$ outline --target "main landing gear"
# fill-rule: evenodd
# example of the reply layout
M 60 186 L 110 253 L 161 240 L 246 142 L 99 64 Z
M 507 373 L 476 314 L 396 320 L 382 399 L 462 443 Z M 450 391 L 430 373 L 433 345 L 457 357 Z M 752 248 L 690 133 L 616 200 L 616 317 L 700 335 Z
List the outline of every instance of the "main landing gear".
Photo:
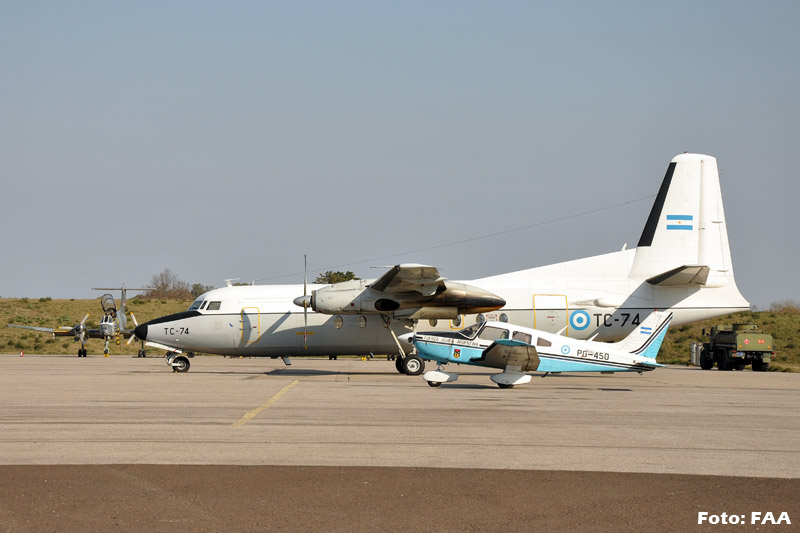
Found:
M 425 364 L 424 360 L 414 353 L 406 354 L 396 335 L 393 330 L 389 327 L 390 321 L 389 317 L 384 315 L 382 318 L 384 325 L 396 344 L 399 352 L 395 360 L 395 365 L 398 372 L 404 374 L 414 376 L 422 374 L 425 368 Z
M 425 362 L 417 355 L 412 353 L 404 356 L 398 356 L 395 361 L 396 368 L 400 373 L 412 376 L 420 375 L 424 372 L 425 366 Z

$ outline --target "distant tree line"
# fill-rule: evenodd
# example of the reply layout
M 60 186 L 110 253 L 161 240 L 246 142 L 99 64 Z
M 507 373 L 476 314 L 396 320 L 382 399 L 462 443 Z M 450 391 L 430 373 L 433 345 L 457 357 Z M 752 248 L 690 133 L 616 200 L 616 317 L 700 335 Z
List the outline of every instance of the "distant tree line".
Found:
M 207 285 L 199 283 L 190 284 L 184 281 L 170 269 L 166 268 L 162 272 L 152 275 L 148 286 L 153 288 L 140 297 L 151 299 L 192 299 L 216 287 Z M 360 279 L 351 271 L 329 271 L 317 275 L 314 284 L 331 284 Z M 249 285 L 245 283 L 234 283 L 234 285 Z
M 197 283 L 191 285 L 181 279 L 177 274 L 167 268 L 161 272 L 152 276 L 149 285 L 152 289 L 146 292 L 142 297 L 152 299 L 190 299 L 195 298 L 204 293 L 215 288 L 214 286 L 210 286 Z

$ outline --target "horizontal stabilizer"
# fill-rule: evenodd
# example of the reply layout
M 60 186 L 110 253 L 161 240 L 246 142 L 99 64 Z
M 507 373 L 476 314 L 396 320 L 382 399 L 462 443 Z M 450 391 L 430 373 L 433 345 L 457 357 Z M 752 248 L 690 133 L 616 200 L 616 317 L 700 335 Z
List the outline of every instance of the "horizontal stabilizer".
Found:
M 635 361 L 639 364 L 649 367 L 665 367 L 666 365 L 658 363 L 657 364 L 654 360 L 647 358 L 649 359 L 646 359 Z
M 649 284 L 665 287 L 672 287 L 692 285 L 698 285 L 702 286 L 706 284 L 710 271 L 709 266 L 697 265 L 684 265 L 649 278 L 646 280 Z

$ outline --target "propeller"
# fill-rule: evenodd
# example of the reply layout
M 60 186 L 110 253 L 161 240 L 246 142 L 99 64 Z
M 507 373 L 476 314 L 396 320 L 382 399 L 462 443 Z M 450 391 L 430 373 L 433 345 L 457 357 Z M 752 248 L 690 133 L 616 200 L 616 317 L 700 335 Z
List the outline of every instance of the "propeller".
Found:
M 136 327 L 138 327 L 138 321 L 137 321 L 133 312 L 131 312 L 130 315 L 133 322 Z M 136 338 L 135 334 L 131 334 L 131 335 L 126 343 L 126 345 L 130 345 L 131 342 Z
M 307 255 L 304 254 L 304 272 L 303 295 L 294 299 L 293 303 L 298 306 L 303 307 L 304 311 L 304 318 L 303 339 L 304 349 L 307 349 L 308 325 L 308 308 L 311 303 L 311 296 L 308 295 L 307 286 Z
M 308 310 L 309 298 L 307 298 L 307 256 L 308 255 L 304 254 L 304 294 L 303 298 L 304 320 L 303 339 L 304 345 L 304 349 L 307 349 L 307 334 L 308 318 L 307 314 Z
M 75 336 L 75 340 L 80 342 L 82 346 L 85 344 L 86 332 L 85 324 L 88 319 L 90 315 L 88 312 L 79 324 L 73 327 L 73 331 Z

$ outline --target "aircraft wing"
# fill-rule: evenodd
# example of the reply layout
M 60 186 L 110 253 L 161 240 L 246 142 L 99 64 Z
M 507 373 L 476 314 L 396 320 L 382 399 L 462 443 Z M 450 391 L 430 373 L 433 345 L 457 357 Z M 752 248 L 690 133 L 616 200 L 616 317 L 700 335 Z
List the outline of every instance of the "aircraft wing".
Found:
M 8 327 L 31 330 L 46 333 L 50 333 L 57 337 L 70 337 L 75 335 L 75 331 L 73 327 L 61 327 L 56 329 L 52 328 L 40 327 L 12 324 L 8 324 Z M 105 339 L 105 337 L 100 329 L 87 329 L 85 332 L 85 338 Z M 133 330 L 123 330 L 119 332 L 123 337 L 127 338 L 133 335 Z
M 66 329 L 56 329 L 50 328 L 29 326 L 13 324 L 9 324 L 6 326 L 15 328 L 31 330 L 40 332 L 51 333 L 56 336 L 72 335 L 73 331 L 71 327 Z
M 382 276 L 369 285 L 371 289 L 391 294 L 417 292 L 426 297 L 434 295 L 440 287 L 444 288 L 444 282 L 446 278 L 441 277 L 436 267 L 418 264 L 400 264 L 392 267 Z
M 519 341 L 503 339 L 496 341 L 486 349 L 478 360 L 491 367 L 504 369 L 509 366 L 515 367 L 519 367 L 522 372 L 529 371 L 534 371 L 538 368 L 540 360 L 535 347 L 529 344 Z

